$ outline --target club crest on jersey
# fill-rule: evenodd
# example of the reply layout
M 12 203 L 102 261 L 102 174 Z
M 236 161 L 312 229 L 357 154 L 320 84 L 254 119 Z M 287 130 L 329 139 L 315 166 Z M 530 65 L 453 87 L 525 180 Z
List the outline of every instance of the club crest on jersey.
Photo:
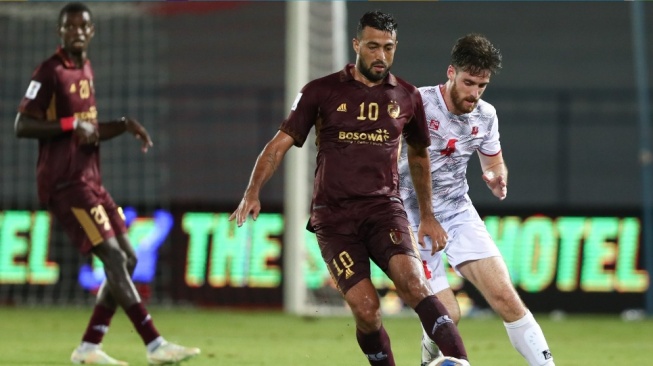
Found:
M 440 122 L 438 120 L 432 119 L 431 119 L 429 123 L 429 129 L 437 131 L 438 129 L 439 131 Z
M 471 135 L 475 135 L 474 136 L 478 134 L 479 128 L 478 126 L 473 126 L 472 128 Z
M 392 100 L 391 100 L 387 108 L 389 116 L 396 119 L 399 116 L 400 112 L 400 107 L 398 103 L 396 101 Z
M 397 245 L 401 243 L 402 239 L 402 232 L 398 230 L 394 229 L 392 229 L 389 234 L 390 238 L 393 243 Z

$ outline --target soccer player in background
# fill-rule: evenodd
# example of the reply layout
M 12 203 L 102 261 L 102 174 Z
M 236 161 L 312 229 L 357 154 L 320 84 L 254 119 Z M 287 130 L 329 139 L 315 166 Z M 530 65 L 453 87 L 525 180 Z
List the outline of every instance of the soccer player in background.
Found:
M 159 365 L 182 361 L 200 353 L 200 349 L 183 347 L 166 341 L 155 328 L 152 318 L 143 305 L 131 278 L 137 259 L 128 238 L 123 213 L 101 183 L 99 149 L 101 142 L 128 132 L 141 141 L 143 153 L 153 144 L 145 128 L 134 119 L 125 117 L 118 120 L 98 123 L 92 66 L 87 57 L 87 48 L 94 34 L 91 11 L 82 3 L 69 3 L 60 10 L 58 21 L 58 32 L 61 42 L 55 53 L 36 68 L 26 93 L 21 102 L 15 124 L 16 137 L 39 139 L 39 153 L 37 167 L 37 178 L 39 199 L 59 221 L 74 245 L 82 253 L 95 255 L 102 261 L 107 278 L 98 291 L 96 304 L 80 345 L 72 352 L 71 361 L 75 364 L 101 364 L 128 365 L 107 355 L 101 348 L 101 343 L 118 306 L 123 309 L 146 345 L 146 358 L 150 364 Z
M 398 190 L 397 156 L 402 133 L 408 143 L 406 148 L 412 176 L 418 195 L 421 222 L 417 232 L 418 242 L 423 243 L 424 236 L 430 236 L 435 246 L 446 243 L 446 235 L 434 217 L 431 201 L 431 179 L 427 149 L 429 138 L 421 98 L 416 88 L 390 73 L 397 44 L 396 36 L 397 24 L 391 15 L 377 11 L 364 14 L 359 22 L 356 36 L 352 42 L 357 56 L 355 65 L 347 64 L 342 71 L 308 82 L 296 97 L 288 116 L 257 158 L 250 180 L 240 204 L 230 217 L 240 227 L 250 214 L 256 219 L 261 209 L 259 197 L 260 190 L 281 163 L 285 153 L 294 145 L 301 148 L 313 126 L 317 136 L 317 164 L 308 230 L 315 232 L 322 256 L 337 286 L 353 313 L 356 323 L 356 338 L 370 365 L 395 365 L 389 337 L 382 323 L 378 294 L 370 279 L 370 260 L 374 261 L 393 281 L 402 300 L 416 311 L 429 336 L 450 359 L 438 361 L 444 365 L 469 365 L 463 342 L 455 325 L 428 285 Z
M 490 82 L 490 77 L 500 70 L 502 58 L 500 52 L 483 35 L 471 34 L 459 39 L 453 48 L 445 84 L 418 88 L 423 100 L 431 141 L 429 150 L 432 175 L 433 205 L 436 217 L 448 234 L 448 240 L 444 251 L 451 266 L 480 291 L 494 311 L 503 319 L 510 341 L 530 365 L 555 365 L 541 328 L 523 303 L 513 286 L 503 258 L 470 200 L 466 176 L 467 164 L 473 153 L 478 152 L 483 173 L 482 177 L 494 196 L 503 201 L 507 194 L 508 171 L 503 158 L 499 137 L 497 113 L 494 107 L 480 98 Z M 447 280 L 441 251 L 419 249 L 431 286 L 457 324 L 460 318 L 460 309 Z M 400 189 L 414 233 L 422 222 L 421 204 L 411 177 L 411 161 L 403 150 L 399 160 Z M 438 355 L 437 346 L 425 335 L 422 340 L 422 366 Z

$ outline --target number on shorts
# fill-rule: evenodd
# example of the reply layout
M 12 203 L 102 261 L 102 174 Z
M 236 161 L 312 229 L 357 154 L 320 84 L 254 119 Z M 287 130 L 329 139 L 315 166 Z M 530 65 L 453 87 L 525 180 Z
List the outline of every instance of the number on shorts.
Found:
M 354 264 L 354 262 L 350 255 L 345 250 L 339 254 L 338 258 L 333 258 L 332 262 L 338 276 L 341 276 L 344 271 L 346 278 L 348 278 L 355 273 L 350 269 Z M 344 270 L 341 268 L 344 267 Z
M 111 229 L 111 226 L 106 211 L 102 205 L 97 205 L 99 206 L 93 207 L 90 211 L 90 212 L 93 218 L 97 225 L 101 226 L 107 231 Z

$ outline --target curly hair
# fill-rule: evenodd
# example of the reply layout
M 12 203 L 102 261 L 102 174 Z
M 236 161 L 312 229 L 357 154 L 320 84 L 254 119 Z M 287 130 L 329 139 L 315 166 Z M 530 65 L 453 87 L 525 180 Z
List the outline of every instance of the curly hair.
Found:
M 498 49 L 484 36 L 480 34 L 472 33 L 458 39 L 451 52 L 451 64 L 458 70 L 465 71 L 473 75 L 478 75 L 488 70 L 492 74 L 498 73 L 501 68 L 502 55 Z

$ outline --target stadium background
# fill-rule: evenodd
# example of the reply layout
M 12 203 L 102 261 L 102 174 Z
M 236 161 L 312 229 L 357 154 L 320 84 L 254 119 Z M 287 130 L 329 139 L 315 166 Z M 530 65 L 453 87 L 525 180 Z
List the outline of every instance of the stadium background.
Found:
M 100 120 L 129 115 L 140 119 L 151 132 L 156 146 L 144 157 L 128 136 L 108 142 L 102 149 L 104 181 L 118 203 L 135 209 L 135 215 L 144 218 L 145 232 L 160 223 L 170 230 L 153 258 L 158 261 L 141 286 L 151 302 L 268 307 L 280 306 L 281 290 L 279 247 L 282 228 L 278 214 L 283 208 L 283 175 L 279 172 L 262 191 L 262 202 L 269 215 L 259 254 L 261 268 L 240 278 L 232 268 L 237 265 L 252 267 L 252 262 L 221 262 L 223 267 L 188 261 L 191 252 L 203 259 L 214 254 L 201 239 L 193 246 L 190 226 L 209 231 L 224 224 L 225 215 L 237 206 L 255 158 L 285 116 L 284 79 L 286 8 L 283 2 L 214 3 L 91 3 L 98 29 L 89 53 L 95 69 Z M 399 46 L 393 72 L 418 86 L 443 82 L 451 45 L 460 36 L 473 31 L 486 34 L 504 53 L 504 70 L 494 78 L 484 98 L 498 107 L 505 156 L 511 171 L 509 199 L 498 205 L 482 184 L 476 160 L 469 167 L 471 194 L 482 216 L 523 219 L 569 217 L 618 218 L 611 222 L 619 234 L 630 218 L 639 218 L 642 197 L 635 71 L 630 4 L 613 2 L 577 3 L 550 2 L 492 3 L 348 2 L 347 39 L 352 38 L 359 15 L 376 8 L 394 13 L 399 21 Z M 0 90 L 1 140 L 0 175 L 0 304 L 44 303 L 92 303 L 92 290 L 81 286 L 84 260 L 71 249 L 56 224 L 41 224 L 35 186 L 36 141 L 16 140 L 12 130 L 16 107 L 25 90 L 33 68 L 53 51 L 57 43 L 54 24 L 60 4 L 0 4 Z M 648 277 L 643 272 L 643 248 L 638 244 L 629 257 L 638 289 L 626 288 L 616 279 L 605 279 L 607 287 L 589 285 L 562 292 L 556 284 L 533 291 L 520 290 L 533 310 L 578 310 L 573 304 L 597 304 L 584 311 L 611 312 L 644 306 L 643 290 L 648 286 Z M 614 273 L 617 253 L 606 251 L 594 272 Z M 653 40 L 653 4 L 645 2 L 646 39 Z M 160 208 L 171 214 L 172 227 L 153 219 Z M 604 235 L 614 250 L 619 251 L 621 237 Z M 236 235 L 227 227 L 221 239 L 228 240 Z M 560 230 L 553 227 L 548 233 L 555 241 Z M 653 56 L 651 41 L 645 53 Z M 213 245 L 220 246 L 215 230 Z M 350 46 L 348 60 L 355 60 Z M 29 261 L 46 258 L 35 265 Z

